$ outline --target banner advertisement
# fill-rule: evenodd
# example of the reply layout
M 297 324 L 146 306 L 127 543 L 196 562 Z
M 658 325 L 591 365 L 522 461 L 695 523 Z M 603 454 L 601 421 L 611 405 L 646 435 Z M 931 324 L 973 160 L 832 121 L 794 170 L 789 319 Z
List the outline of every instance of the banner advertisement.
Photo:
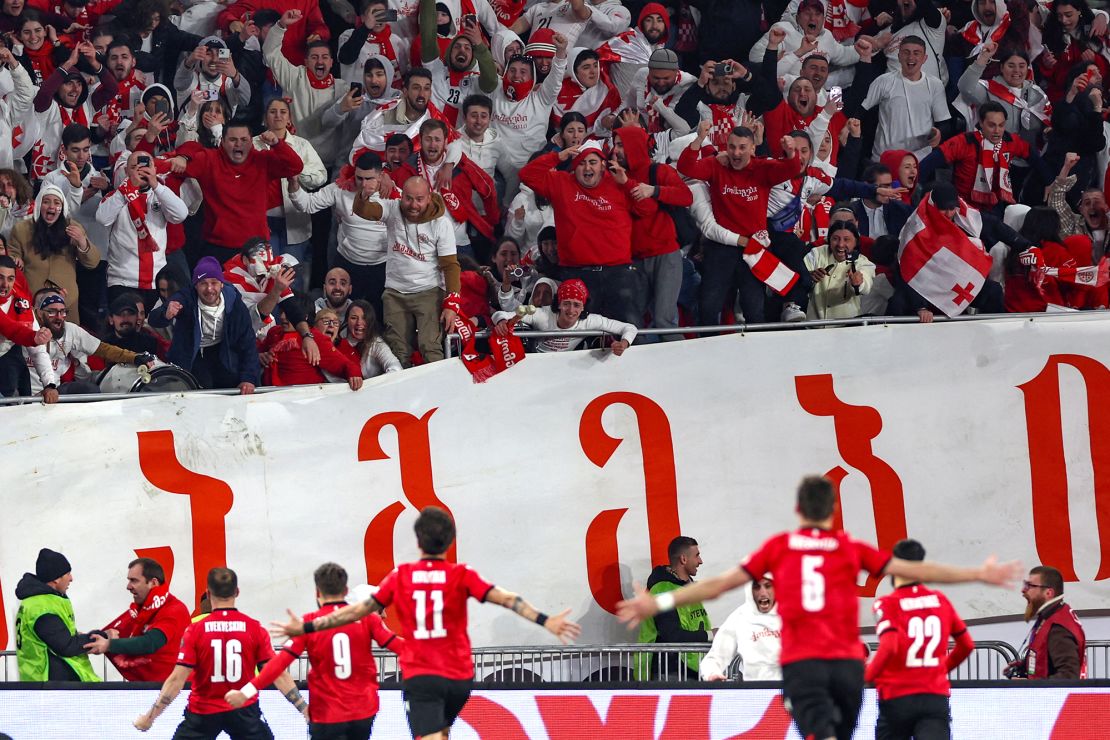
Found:
M 828 474 L 838 485 L 846 529 L 887 549 L 907 534 L 922 540 L 931 559 L 976 565 L 989 555 L 1055 565 L 1065 574 L 1068 602 L 1078 609 L 1103 608 L 1110 600 L 1110 361 L 1110 318 L 1092 312 L 1076 316 L 773 332 L 631 347 L 621 358 L 603 350 L 532 356 L 479 385 L 457 359 L 374 379 L 357 393 L 340 384 L 244 397 L 194 395 L 0 409 L 0 442 L 5 480 L 0 533 L 0 648 L 11 647 L 16 584 L 43 546 L 63 552 L 73 565 L 72 597 L 79 629 L 101 628 L 129 605 L 125 569 L 136 555 L 155 557 L 171 575 L 173 593 L 193 606 L 210 567 L 225 564 L 239 572 L 242 610 L 264 621 L 315 608 L 312 572 L 323 561 L 341 562 L 355 584 L 376 583 L 398 562 L 418 557 L 411 526 L 419 509 L 432 503 L 450 510 L 459 526 L 457 544 L 448 554 L 551 614 L 569 606 L 584 628 L 584 645 L 636 640 L 612 615 L 617 601 L 666 559 L 666 544 L 679 533 L 698 539 L 704 563 L 699 578 L 731 567 L 772 533 L 794 526 L 794 489 L 803 474 Z M 475 646 L 551 643 L 553 638 L 504 609 L 473 605 L 471 632 Z M 1019 592 L 965 585 L 947 590 L 965 619 L 1021 613 L 1025 605 Z M 731 594 L 708 608 L 718 626 L 742 597 Z M 859 584 L 863 606 L 890 585 L 873 580 Z
M 597 740 L 604 737 L 625 740 L 801 740 L 782 704 L 781 693 L 773 689 L 723 689 L 713 690 L 475 690 L 451 734 L 452 740 Z M 1086 740 L 1103 735 L 1110 717 L 1110 690 L 1053 688 L 978 688 L 952 690 L 952 736 L 964 740 Z M 0 691 L 0 730 L 19 740 L 114 740 L 140 736 L 130 723 L 157 699 L 157 690 Z M 261 692 L 262 712 L 277 739 L 303 738 L 307 729 L 303 717 L 275 690 Z M 400 690 L 380 691 L 381 705 L 373 727 L 374 738 L 410 738 Z M 170 740 L 186 705 L 188 691 L 183 692 L 143 738 Z M 878 711 L 873 690 L 866 693 L 855 739 L 872 740 Z

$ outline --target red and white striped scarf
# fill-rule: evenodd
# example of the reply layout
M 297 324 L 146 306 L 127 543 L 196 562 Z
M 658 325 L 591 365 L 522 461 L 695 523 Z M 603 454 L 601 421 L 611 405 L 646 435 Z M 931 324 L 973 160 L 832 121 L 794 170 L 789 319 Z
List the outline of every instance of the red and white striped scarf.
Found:
M 960 31 L 960 35 L 973 47 L 967 56 L 974 56 L 978 55 L 987 41 L 992 41 L 1000 45 L 1002 38 L 1010 27 L 1011 17 L 1009 13 L 1005 13 L 1000 21 L 993 31 L 986 32 L 978 20 L 972 20 Z
M 136 231 L 139 262 L 138 288 L 148 290 L 154 288 L 153 260 L 151 255 L 159 250 L 158 243 L 151 234 L 145 220 L 148 210 L 148 192 L 144 192 L 128 179 L 123 182 L 118 189 L 127 203 L 128 215 Z
M 85 109 L 85 105 L 82 103 L 75 108 L 71 109 L 59 104 L 58 108 L 63 127 L 67 126 L 74 123 L 78 123 L 88 127 L 89 123 L 88 116 Z
M 799 278 L 795 272 L 785 265 L 769 250 L 770 242 L 769 233 L 765 230 L 761 230 L 750 237 L 743 251 L 742 258 L 756 278 L 773 289 L 780 295 L 786 295 L 793 287 Z
M 825 26 L 839 43 L 849 38 L 854 38 L 860 30 L 859 21 L 863 19 L 863 15 L 867 10 L 868 4 L 867 0 L 827 0 L 826 5 Z
M 711 103 L 706 105 L 711 115 L 711 126 L 709 132 L 709 140 L 715 148 L 721 151 L 727 150 L 727 140 L 732 130 L 739 125 L 738 108 L 737 104 L 725 104 Z
M 1032 105 L 1013 91 L 1010 87 L 994 79 L 989 80 L 980 80 L 979 84 L 985 88 L 989 94 L 998 99 L 1021 111 L 1023 118 L 1027 115 L 1035 117 L 1045 126 L 1050 124 L 1052 113 L 1052 107 L 1046 95 L 1042 93 L 1042 101 Z M 1024 121 L 1022 126 L 1029 128 Z
M 976 205 L 993 206 L 1001 200 L 1007 203 L 1014 203 L 1009 170 L 1012 158 L 1006 135 L 996 146 L 984 137 L 981 131 L 976 130 L 972 135 L 977 145 L 978 161 L 971 199 Z

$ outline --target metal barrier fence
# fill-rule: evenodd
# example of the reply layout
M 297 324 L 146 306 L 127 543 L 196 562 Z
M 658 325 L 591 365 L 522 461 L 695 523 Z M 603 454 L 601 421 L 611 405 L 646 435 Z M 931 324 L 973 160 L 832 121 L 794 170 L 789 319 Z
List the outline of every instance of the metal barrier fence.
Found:
M 514 646 L 473 649 L 476 682 L 487 684 L 570 681 L 589 682 L 652 680 L 692 682 L 697 680 L 696 674 L 685 669 L 686 656 L 706 654 L 710 644 L 625 644 L 598 646 Z M 995 680 L 1003 678 L 1002 669 L 1018 655 L 1009 643 L 998 641 L 979 641 L 968 659 L 950 675 L 953 680 Z M 1110 657 L 1110 641 L 1094 641 L 1088 645 L 1088 678 L 1110 678 L 1106 660 Z M 374 650 L 380 680 L 384 683 L 396 681 L 399 675 L 398 657 L 390 651 Z M 0 681 L 18 681 L 15 651 L 1 651 L 0 656 Z M 302 656 L 290 666 L 290 673 L 299 681 L 307 676 L 307 659 Z M 99 676 L 108 679 L 110 664 L 102 655 L 93 658 Z M 729 666 L 729 680 L 741 679 L 742 667 L 738 658 Z M 877 645 L 872 642 L 867 646 L 873 650 Z
M 637 336 L 694 335 L 698 336 L 737 333 L 776 331 L 854 326 L 865 326 L 921 323 L 917 316 L 868 316 L 855 318 L 814 320 L 786 323 L 762 323 L 670 328 L 666 329 L 640 329 Z M 1004 314 L 984 314 L 962 315 L 950 318 L 943 315 L 936 315 L 932 321 L 938 323 L 1000 319 L 1033 319 L 1047 317 L 1046 313 L 1008 313 Z M 577 337 L 592 338 L 608 336 L 607 332 L 595 330 L 536 331 L 525 329 L 516 334 L 523 339 L 537 339 L 559 337 Z M 461 338 L 457 333 L 444 336 L 444 353 L 446 358 L 454 357 Z M 489 330 L 475 333 L 476 338 L 487 338 L 491 335 Z

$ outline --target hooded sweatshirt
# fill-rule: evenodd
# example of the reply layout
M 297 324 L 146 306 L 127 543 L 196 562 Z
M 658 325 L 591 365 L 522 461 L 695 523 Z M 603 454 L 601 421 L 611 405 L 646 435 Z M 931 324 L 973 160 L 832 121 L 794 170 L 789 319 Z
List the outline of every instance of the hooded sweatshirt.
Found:
M 558 153 L 550 153 L 536 158 L 520 170 L 521 181 L 552 203 L 554 209 L 560 265 L 568 267 L 591 266 L 612 266 L 629 264 L 632 259 L 632 217 L 651 217 L 657 213 L 658 205 L 654 199 L 634 201 L 630 194 L 639 182 L 630 172 L 627 181 L 622 187 L 606 172 L 602 174 L 599 184 L 592 188 L 585 188 L 579 184 L 573 173 L 555 169 L 559 162 Z
M 614 137 L 619 137 L 624 149 L 630 175 L 640 182 L 655 186 L 653 198 L 661 206 L 652 214 L 645 217 L 634 217 L 632 227 L 632 247 L 634 259 L 643 259 L 673 252 L 679 248 L 675 224 L 667 208 L 686 208 L 692 204 L 693 198 L 691 191 L 674 168 L 666 164 L 652 164 L 648 149 L 648 135 L 641 127 L 623 127 L 614 132 Z M 651 176 L 654 168 L 654 183 Z
M 660 3 L 651 2 L 645 4 L 638 15 L 635 26 L 610 39 L 598 48 L 598 53 L 602 60 L 608 67 L 614 85 L 623 95 L 634 83 L 634 78 L 639 70 L 646 69 L 651 53 L 658 48 L 663 48 L 670 37 L 671 23 L 667 9 Z M 642 30 L 645 18 L 653 14 L 661 17 L 666 30 L 659 43 L 653 44 L 647 39 Z
M 59 66 L 43 82 L 34 98 L 35 123 L 27 127 L 29 136 L 32 129 L 38 133 L 38 141 L 32 149 L 33 155 L 30 174 L 34 178 L 41 178 L 56 167 L 59 161 L 62 131 L 69 123 L 80 123 L 92 128 L 94 124 L 95 113 L 115 97 L 118 91 L 118 82 L 105 64 L 100 73 L 100 84 L 91 94 L 83 76 L 76 69 L 72 70 Z M 58 93 L 61 87 L 71 77 L 81 83 L 81 91 L 75 106 L 71 108 L 61 105 Z
M 89 634 L 71 632 L 60 615 L 48 612 L 38 616 L 33 625 L 34 634 L 48 647 L 48 681 L 81 681 L 79 675 L 70 662 L 76 660 L 84 662 L 89 673 L 92 669 L 83 646 L 92 639 Z M 15 590 L 16 598 L 22 601 L 38 596 L 53 597 L 69 601 L 67 597 L 40 580 L 37 576 L 31 573 L 24 573 Z
M 782 671 L 779 662 L 782 620 L 774 603 L 768 613 L 758 612 L 752 590 L 752 582 L 745 585 L 745 601 L 733 611 L 718 630 L 708 654 L 702 659 L 699 671 L 700 677 L 705 680 L 714 675 L 728 675 L 728 667 L 738 654 L 742 661 L 742 674 L 745 681 L 777 681 L 782 679 Z
M 892 187 L 909 187 L 899 181 L 898 175 L 902 162 L 906 156 L 910 156 L 914 158 L 915 162 L 919 165 L 916 155 L 912 152 L 902 149 L 884 151 L 880 157 L 880 164 L 888 168 L 893 176 Z M 911 204 L 913 193 L 911 189 L 902 195 L 902 203 Z
M 596 85 L 590 88 L 585 87 L 578 77 L 575 67 L 579 56 L 588 50 L 581 47 L 571 51 L 569 55 L 571 62 L 566 69 L 565 76 L 556 101 L 551 113 L 551 122 L 553 127 L 558 127 L 564 115 L 571 110 L 580 113 L 587 119 L 587 128 L 600 136 L 607 135 L 608 129 L 601 122 L 604 117 L 610 114 L 614 115 L 620 110 L 622 102 L 620 94 L 602 65 Z

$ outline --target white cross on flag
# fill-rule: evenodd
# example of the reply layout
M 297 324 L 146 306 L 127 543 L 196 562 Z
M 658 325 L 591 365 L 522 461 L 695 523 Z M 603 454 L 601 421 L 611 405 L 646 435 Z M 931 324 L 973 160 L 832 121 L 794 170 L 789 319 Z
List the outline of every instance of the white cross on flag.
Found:
M 902 277 L 908 285 L 947 316 L 954 317 L 964 312 L 982 289 L 993 261 L 983 248 L 979 235 L 982 227 L 982 221 L 978 212 L 960 199 L 958 211 L 954 219 L 950 219 L 934 206 L 931 194 L 922 200 L 903 228 L 900 235 L 899 266 Z

